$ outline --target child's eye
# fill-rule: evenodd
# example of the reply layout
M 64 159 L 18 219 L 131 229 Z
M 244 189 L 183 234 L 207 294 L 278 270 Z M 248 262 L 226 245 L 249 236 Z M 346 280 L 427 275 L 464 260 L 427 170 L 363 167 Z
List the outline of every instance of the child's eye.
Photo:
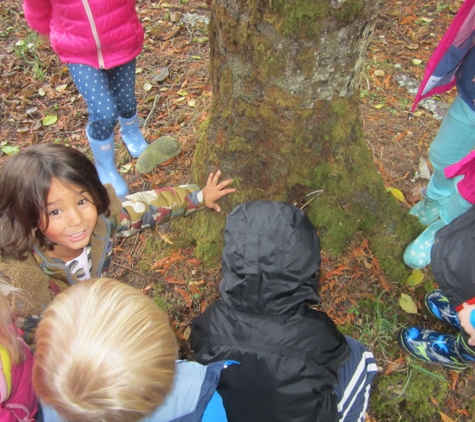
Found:
M 86 199 L 81 199 L 78 203 L 78 205 L 83 205 L 87 204 L 88 200 Z
M 58 210 L 53 210 L 49 212 L 48 215 L 50 216 L 54 216 L 59 215 L 60 211 Z

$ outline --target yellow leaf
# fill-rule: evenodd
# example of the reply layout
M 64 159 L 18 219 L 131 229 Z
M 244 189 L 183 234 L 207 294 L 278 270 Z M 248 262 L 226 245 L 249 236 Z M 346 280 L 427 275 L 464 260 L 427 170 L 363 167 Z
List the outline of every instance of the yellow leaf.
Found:
M 399 189 L 395 188 L 386 188 L 395 198 L 401 202 L 405 202 L 405 198 L 404 195 Z
M 417 286 L 423 282 L 424 278 L 424 274 L 421 270 L 417 269 L 416 269 L 412 271 L 411 275 L 407 278 L 406 283 L 412 287 L 413 287 Z
M 377 104 L 373 106 L 375 107 L 373 108 L 380 109 L 383 107 L 383 104 Z
M 402 292 L 399 302 L 400 307 L 406 312 L 409 313 L 417 313 L 417 306 L 413 299 L 408 295 L 403 293 Z
M 456 421 L 445 414 L 439 411 L 438 413 L 439 413 L 443 422 L 456 422 Z

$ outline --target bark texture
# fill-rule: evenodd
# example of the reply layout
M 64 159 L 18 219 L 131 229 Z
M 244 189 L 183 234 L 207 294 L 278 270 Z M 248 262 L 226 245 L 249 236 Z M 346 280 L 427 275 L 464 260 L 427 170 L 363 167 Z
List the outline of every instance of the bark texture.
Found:
M 370 238 L 371 244 L 383 267 L 391 277 L 400 279 L 407 274 L 402 261 L 403 248 L 421 230 L 414 218 L 409 218 L 384 187 L 365 142 L 358 112 L 358 88 L 365 55 L 381 4 L 380 0 L 213 0 L 210 27 L 210 69 L 213 87 L 213 96 L 210 116 L 195 154 L 194 174 L 196 180 L 202 180 L 208 171 L 220 168 L 226 176 L 233 177 L 239 192 L 224 199 L 228 208 L 240 202 L 256 199 L 268 199 L 303 203 L 305 195 L 316 190 L 324 191 L 305 208 L 319 231 L 323 248 L 330 253 L 339 253 L 359 229 Z M 208 213 L 197 218 L 194 230 L 199 253 L 208 259 L 220 251 L 219 234 L 223 222 Z

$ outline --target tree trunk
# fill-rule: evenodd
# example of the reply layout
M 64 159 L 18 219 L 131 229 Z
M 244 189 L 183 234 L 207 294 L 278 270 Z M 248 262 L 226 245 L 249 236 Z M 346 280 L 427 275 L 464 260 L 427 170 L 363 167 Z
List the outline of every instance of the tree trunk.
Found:
M 262 199 L 306 203 L 305 195 L 318 190 L 323 190 L 305 209 L 320 234 L 323 249 L 330 254 L 340 253 L 357 231 L 363 231 L 387 274 L 395 280 L 406 276 L 407 270 L 402 261 L 403 248 L 420 232 L 420 226 L 413 217 L 406 217 L 406 212 L 385 189 L 364 141 L 358 109 L 358 85 L 367 49 L 381 4 L 380 0 L 213 0 L 211 8 L 210 37 L 210 68 L 213 87 L 213 95 L 210 116 L 195 154 L 194 174 L 196 180 L 203 180 L 208 171 L 220 168 L 225 176 L 234 178 L 238 192 L 224 199 L 224 210 L 247 200 Z M 198 254 L 207 259 L 218 253 L 222 245 L 215 239 L 224 224 L 209 213 L 201 213 L 194 225 Z

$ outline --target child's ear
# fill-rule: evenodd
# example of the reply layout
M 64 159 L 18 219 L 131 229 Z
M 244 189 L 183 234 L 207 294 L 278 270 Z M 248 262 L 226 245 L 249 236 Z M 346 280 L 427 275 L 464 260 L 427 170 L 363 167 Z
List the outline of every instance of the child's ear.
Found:
M 115 193 L 115 190 L 111 184 L 106 184 L 104 185 L 107 191 L 110 200 L 109 213 L 112 215 L 118 214 L 122 209 L 122 203 Z

